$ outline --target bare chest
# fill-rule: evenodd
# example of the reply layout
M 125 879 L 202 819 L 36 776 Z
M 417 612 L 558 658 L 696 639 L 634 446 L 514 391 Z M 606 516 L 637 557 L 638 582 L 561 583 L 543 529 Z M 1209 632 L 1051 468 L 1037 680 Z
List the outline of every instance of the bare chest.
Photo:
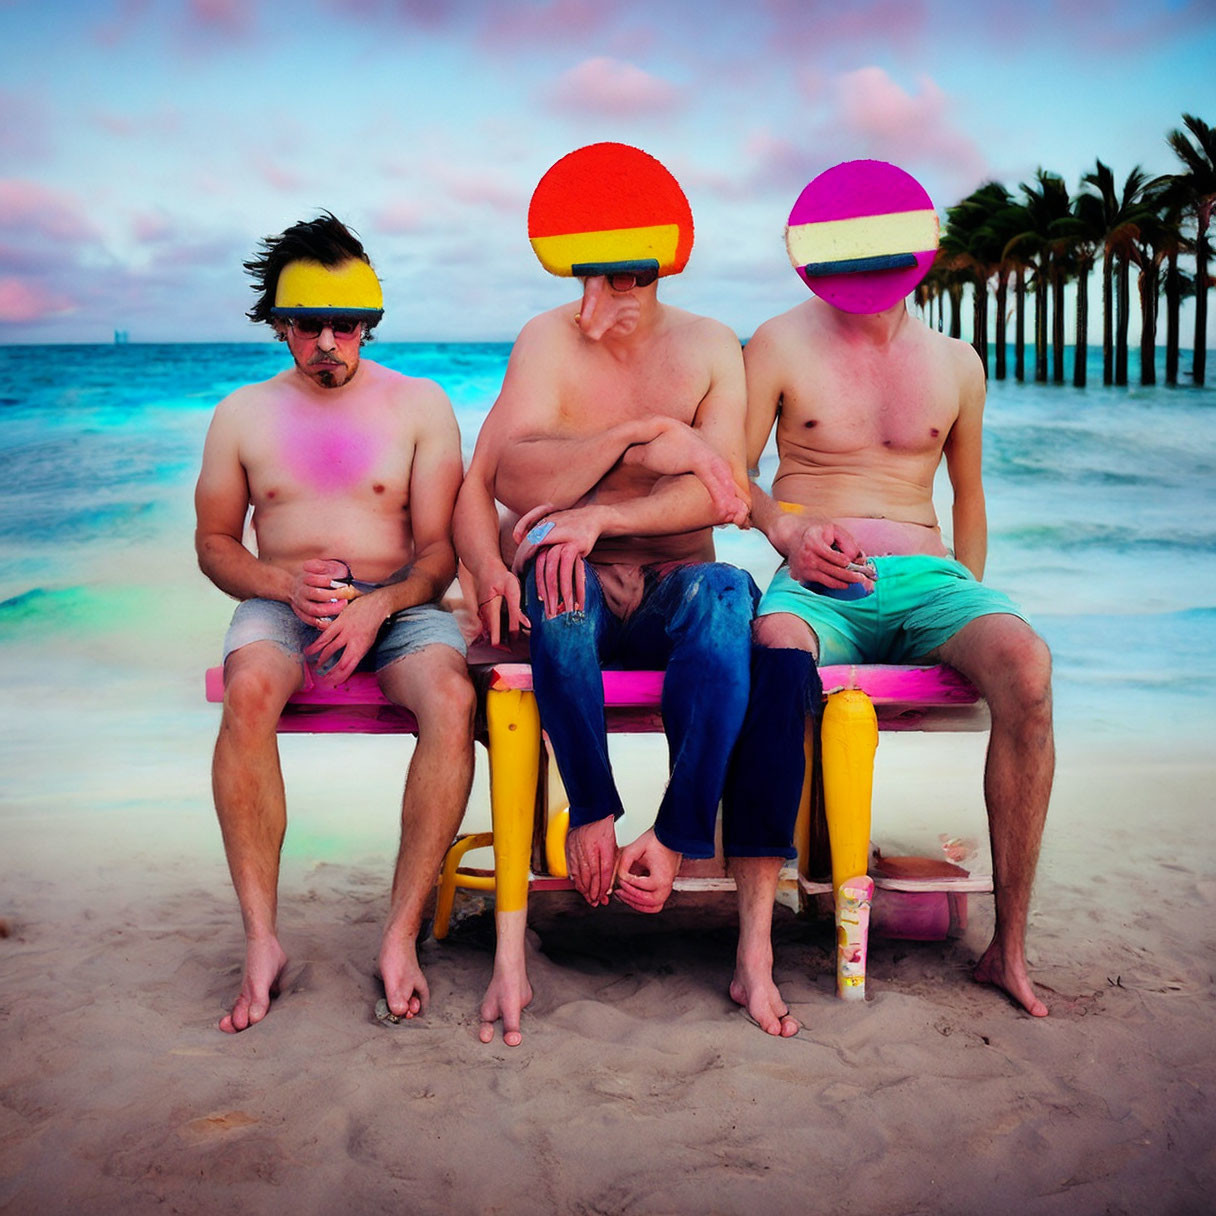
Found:
M 313 408 L 285 408 L 268 418 L 247 437 L 242 453 L 253 506 L 264 509 L 279 505 L 339 499 L 350 504 L 362 501 L 382 508 L 407 506 L 413 446 L 399 421 L 383 416 L 345 415 Z
M 793 383 L 783 393 L 778 437 L 802 448 L 827 454 L 845 454 L 864 450 L 875 455 L 884 452 L 906 457 L 938 457 L 960 411 L 957 390 L 942 382 L 930 371 L 905 367 L 897 374 L 887 370 L 877 372 L 863 368 L 805 377 Z
M 691 424 L 710 386 L 710 378 L 704 361 L 691 359 L 674 350 L 659 350 L 634 361 L 622 362 L 601 351 L 595 351 L 569 362 L 562 375 L 558 397 L 559 425 L 567 434 L 588 434 L 620 422 L 663 415 Z

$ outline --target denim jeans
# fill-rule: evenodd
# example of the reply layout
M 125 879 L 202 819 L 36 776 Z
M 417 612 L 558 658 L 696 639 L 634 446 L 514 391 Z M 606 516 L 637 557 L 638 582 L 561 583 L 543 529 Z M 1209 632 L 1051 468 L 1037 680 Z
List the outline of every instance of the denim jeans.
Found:
M 660 575 L 647 570 L 642 602 L 624 622 L 608 609 L 592 564 L 586 564 L 585 609 L 545 619 L 531 568 L 526 579 L 526 610 L 530 620 L 533 682 L 541 714 L 570 802 L 572 828 L 624 813 L 610 766 L 604 713 L 602 669 L 666 669 L 661 706 L 668 744 L 670 778 L 654 823 L 660 843 L 691 858 L 713 857 L 715 822 L 729 760 L 747 708 L 750 679 L 751 623 L 759 592 L 748 573 L 723 563 L 694 563 Z

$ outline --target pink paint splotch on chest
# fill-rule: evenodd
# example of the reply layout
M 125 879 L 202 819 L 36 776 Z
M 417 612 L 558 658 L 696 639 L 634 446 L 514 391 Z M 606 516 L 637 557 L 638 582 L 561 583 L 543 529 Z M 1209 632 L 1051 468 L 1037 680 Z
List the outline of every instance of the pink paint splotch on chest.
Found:
M 285 467 L 292 476 L 317 492 L 332 493 L 350 490 L 367 478 L 376 463 L 377 447 L 374 436 L 344 419 L 323 417 L 297 410 L 291 412 L 285 420 L 280 436 L 281 450 Z

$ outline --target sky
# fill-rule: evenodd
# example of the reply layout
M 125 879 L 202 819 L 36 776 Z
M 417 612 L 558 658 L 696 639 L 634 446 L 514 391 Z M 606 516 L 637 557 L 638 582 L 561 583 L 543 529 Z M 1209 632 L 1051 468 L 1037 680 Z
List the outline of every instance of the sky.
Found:
M 0 0 L 5 66 L 0 78 L 0 344 L 110 342 L 118 329 L 135 341 L 264 341 L 269 335 L 243 316 L 254 298 L 241 266 L 262 238 L 328 208 L 360 233 L 384 286 L 386 311 L 378 336 L 389 341 L 511 340 L 530 315 L 573 298 L 572 284 L 545 274 L 526 240 L 527 201 L 546 168 L 572 149 L 605 139 L 636 145 L 658 157 L 677 177 L 692 205 L 697 239 L 687 271 L 661 285 L 666 301 L 721 319 L 746 338 L 761 321 L 805 298 L 784 250 L 783 226 L 802 186 L 839 161 L 870 157 L 895 162 L 921 180 L 941 212 L 989 179 L 1015 190 L 1041 167 L 1060 174 L 1072 190 L 1101 157 L 1121 182 L 1136 165 L 1155 175 L 1180 167 L 1165 139 L 1186 111 L 1216 126 L 1216 0 L 747 0 L 463 0 Z

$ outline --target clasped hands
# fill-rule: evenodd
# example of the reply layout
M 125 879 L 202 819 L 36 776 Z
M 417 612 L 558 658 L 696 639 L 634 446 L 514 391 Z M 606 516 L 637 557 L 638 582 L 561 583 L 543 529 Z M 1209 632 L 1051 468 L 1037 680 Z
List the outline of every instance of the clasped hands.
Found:
M 607 817 L 572 829 L 568 832 L 565 845 L 568 873 L 575 887 L 592 906 L 605 906 L 613 893 L 637 912 L 654 913 L 661 910 L 670 894 L 683 856 L 664 846 L 651 828 L 628 846 L 617 849 L 614 817 Z

